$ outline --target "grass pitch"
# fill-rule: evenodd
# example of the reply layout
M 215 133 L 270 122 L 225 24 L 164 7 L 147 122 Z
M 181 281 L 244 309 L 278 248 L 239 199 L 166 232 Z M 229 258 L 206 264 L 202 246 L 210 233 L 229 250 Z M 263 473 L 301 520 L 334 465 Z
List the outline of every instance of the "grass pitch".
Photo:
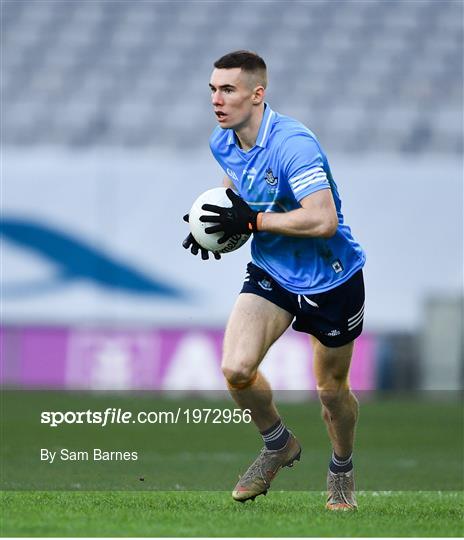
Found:
M 5 536 L 132 536 L 178 536 L 182 537 L 197 536 L 276 537 L 299 536 L 386 537 L 390 536 L 411 537 L 458 537 L 463 535 L 463 493 L 449 492 L 362 492 L 358 494 L 359 510 L 354 513 L 335 513 L 324 510 L 324 493 L 271 492 L 266 496 L 241 505 L 231 500 L 230 493 L 218 492 L 98 492 L 80 493 L 58 492 L 13 492 L 3 494 L 4 522 L 1 533 Z

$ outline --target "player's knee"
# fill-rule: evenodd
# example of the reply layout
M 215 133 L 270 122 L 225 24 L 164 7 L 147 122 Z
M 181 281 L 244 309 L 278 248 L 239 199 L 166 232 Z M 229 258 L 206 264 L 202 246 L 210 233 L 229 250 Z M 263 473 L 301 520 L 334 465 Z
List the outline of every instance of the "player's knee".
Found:
M 250 368 L 246 366 L 242 365 L 238 366 L 232 366 L 222 365 L 222 371 L 227 382 L 231 387 L 242 388 L 249 386 L 253 383 L 257 373 L 256 369 Z
M 324 390 L 318 389 L 319 399 L 322 405 L 327 409 L 332 410 L 338 407 L 342 400 L 342 394 L 338 391 L 332 389 Z
M 324 407 L 331 409 L 335 408 L 342 402 L 343 402 L 350 390 L 349 382 L 347 377 L 328 377 L 317 384 L 317 389 L 320 401 Z

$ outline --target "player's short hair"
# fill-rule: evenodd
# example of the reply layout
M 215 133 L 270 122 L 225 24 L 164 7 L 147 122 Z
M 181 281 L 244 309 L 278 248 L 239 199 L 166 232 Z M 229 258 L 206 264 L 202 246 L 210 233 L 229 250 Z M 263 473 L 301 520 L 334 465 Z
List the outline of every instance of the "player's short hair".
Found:
M 214 67 L 218 69 L 225 69 L 240 68 L 245 72 L 255 76 L 257 82 L 265 88 L 267 85 L 267 67 L 265 62 L 259 55 L 254 52 L 246 50 L 238 50 L 227 54 L 218 59 L 214 64 Z

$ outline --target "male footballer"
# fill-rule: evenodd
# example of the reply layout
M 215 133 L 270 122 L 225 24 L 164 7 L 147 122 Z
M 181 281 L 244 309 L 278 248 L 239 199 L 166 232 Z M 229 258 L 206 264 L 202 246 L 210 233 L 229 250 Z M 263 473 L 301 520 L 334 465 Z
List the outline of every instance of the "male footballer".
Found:
M 248 265 L 244 283 L 227 324 L 224 340 L 222 367 L 232 397 L 242 409 L 250 409 L 252 418 L 263 439 L 264 447 L 234 488 L 232 495 L 235 500 L 242 502 L 267 492 L 278 470 L 300 459 L 301 447 L 297 439 L 283 422 L 274 403 L 269 383 L 259 370 L 259 366 L 269 348 L 291 324 L 294 329 L 311 335 L 314 352 L 314 369 L 323 417 L 333 447 L 327 477 L 328 497 L 326 507 L 331 510 L 351 510 L 357 508 L 352 457 L 358 402 L 350 389 L 348 376 L 354 341 L 362 332 L 364 309 L 364 288 L 362 270 L 365 260 L 364 251 L 354 239 L 341 213 L 341 201 L 325 154 L 314 134 L 300 122 L 273 111 L 265 99 L 267 82 L 266 65 L 263 59 L 253 52 L 237 51 L 226 55 L 215 62 L 210 82 L 212 104 L 218 123 L 210 139 L 212 153 L 226 174 L 224 182 L 233 207 L 226 208 L 205 204 L 202 209 L 213 213 L 199 218 L 209 224 L 206 233 L 223 232 L 223 242 L 233 234 L 253 232 L 252 261 Z M 194 254 L 208 259 L 208 253 L 189 235 L 182 244 Z

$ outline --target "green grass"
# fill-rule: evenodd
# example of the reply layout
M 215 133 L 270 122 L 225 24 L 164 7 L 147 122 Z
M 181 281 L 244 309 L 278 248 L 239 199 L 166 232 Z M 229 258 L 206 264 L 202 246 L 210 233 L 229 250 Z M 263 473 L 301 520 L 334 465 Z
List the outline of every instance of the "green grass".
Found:
M 408 537 L 463 536 L 463 493 L 449 492 L 362 492 L 358 494 L 359 510 L 354 513 L 333 513 L 323 509 L 324 497 L 323 493 L 274 492 L 242 505 L 232 501 L 229 493 L 219 492 L 123 492 L 91 492 L 81 493 L 59 492 L 11 492 L 2 494 L 3 517 L 2 536 L 181 536 L 253 536 L 257 537 L 302 536 L 367 536 L 374 537 L 397 536 Z
M 460 399 L 439 399 L 435 396 L 394 396 L 384 399 L 362 397 L 355 453 L 359 511 L 352 514 L 333 514 L 324 509 L 325 478 L 330 448 L 317 401 L 278 405 L 282 416 L 301 441 L 303 448 L 302 460 L 292 469 L 285 469 L 277 477 L 268 496 L 241 505 L 231 501 L 230 492 L 239 474 L 243 472 L 262 446 L 253 426 L 245 424 L 114 425 L 104 428 L 94 425 L 69 425 L 53 428 L 40 423 L 40 411 L 103 410 L 107 407 L 120 407 L 125 410 L 171 410 L 179 407 L 232 407 L 231 401 L 168 399 L 150 394 L 27 392 L 4 392 L 2 399 L 0 482 L 2 509 L 1 535 L 6 536 L 365 536 L 463 536 L 463 409 Z M 75 449 L 137 450 L 140 455 L 137 462 L 65 462 L 50 464 L 40 462 L 40 448 L 61 449 Z

